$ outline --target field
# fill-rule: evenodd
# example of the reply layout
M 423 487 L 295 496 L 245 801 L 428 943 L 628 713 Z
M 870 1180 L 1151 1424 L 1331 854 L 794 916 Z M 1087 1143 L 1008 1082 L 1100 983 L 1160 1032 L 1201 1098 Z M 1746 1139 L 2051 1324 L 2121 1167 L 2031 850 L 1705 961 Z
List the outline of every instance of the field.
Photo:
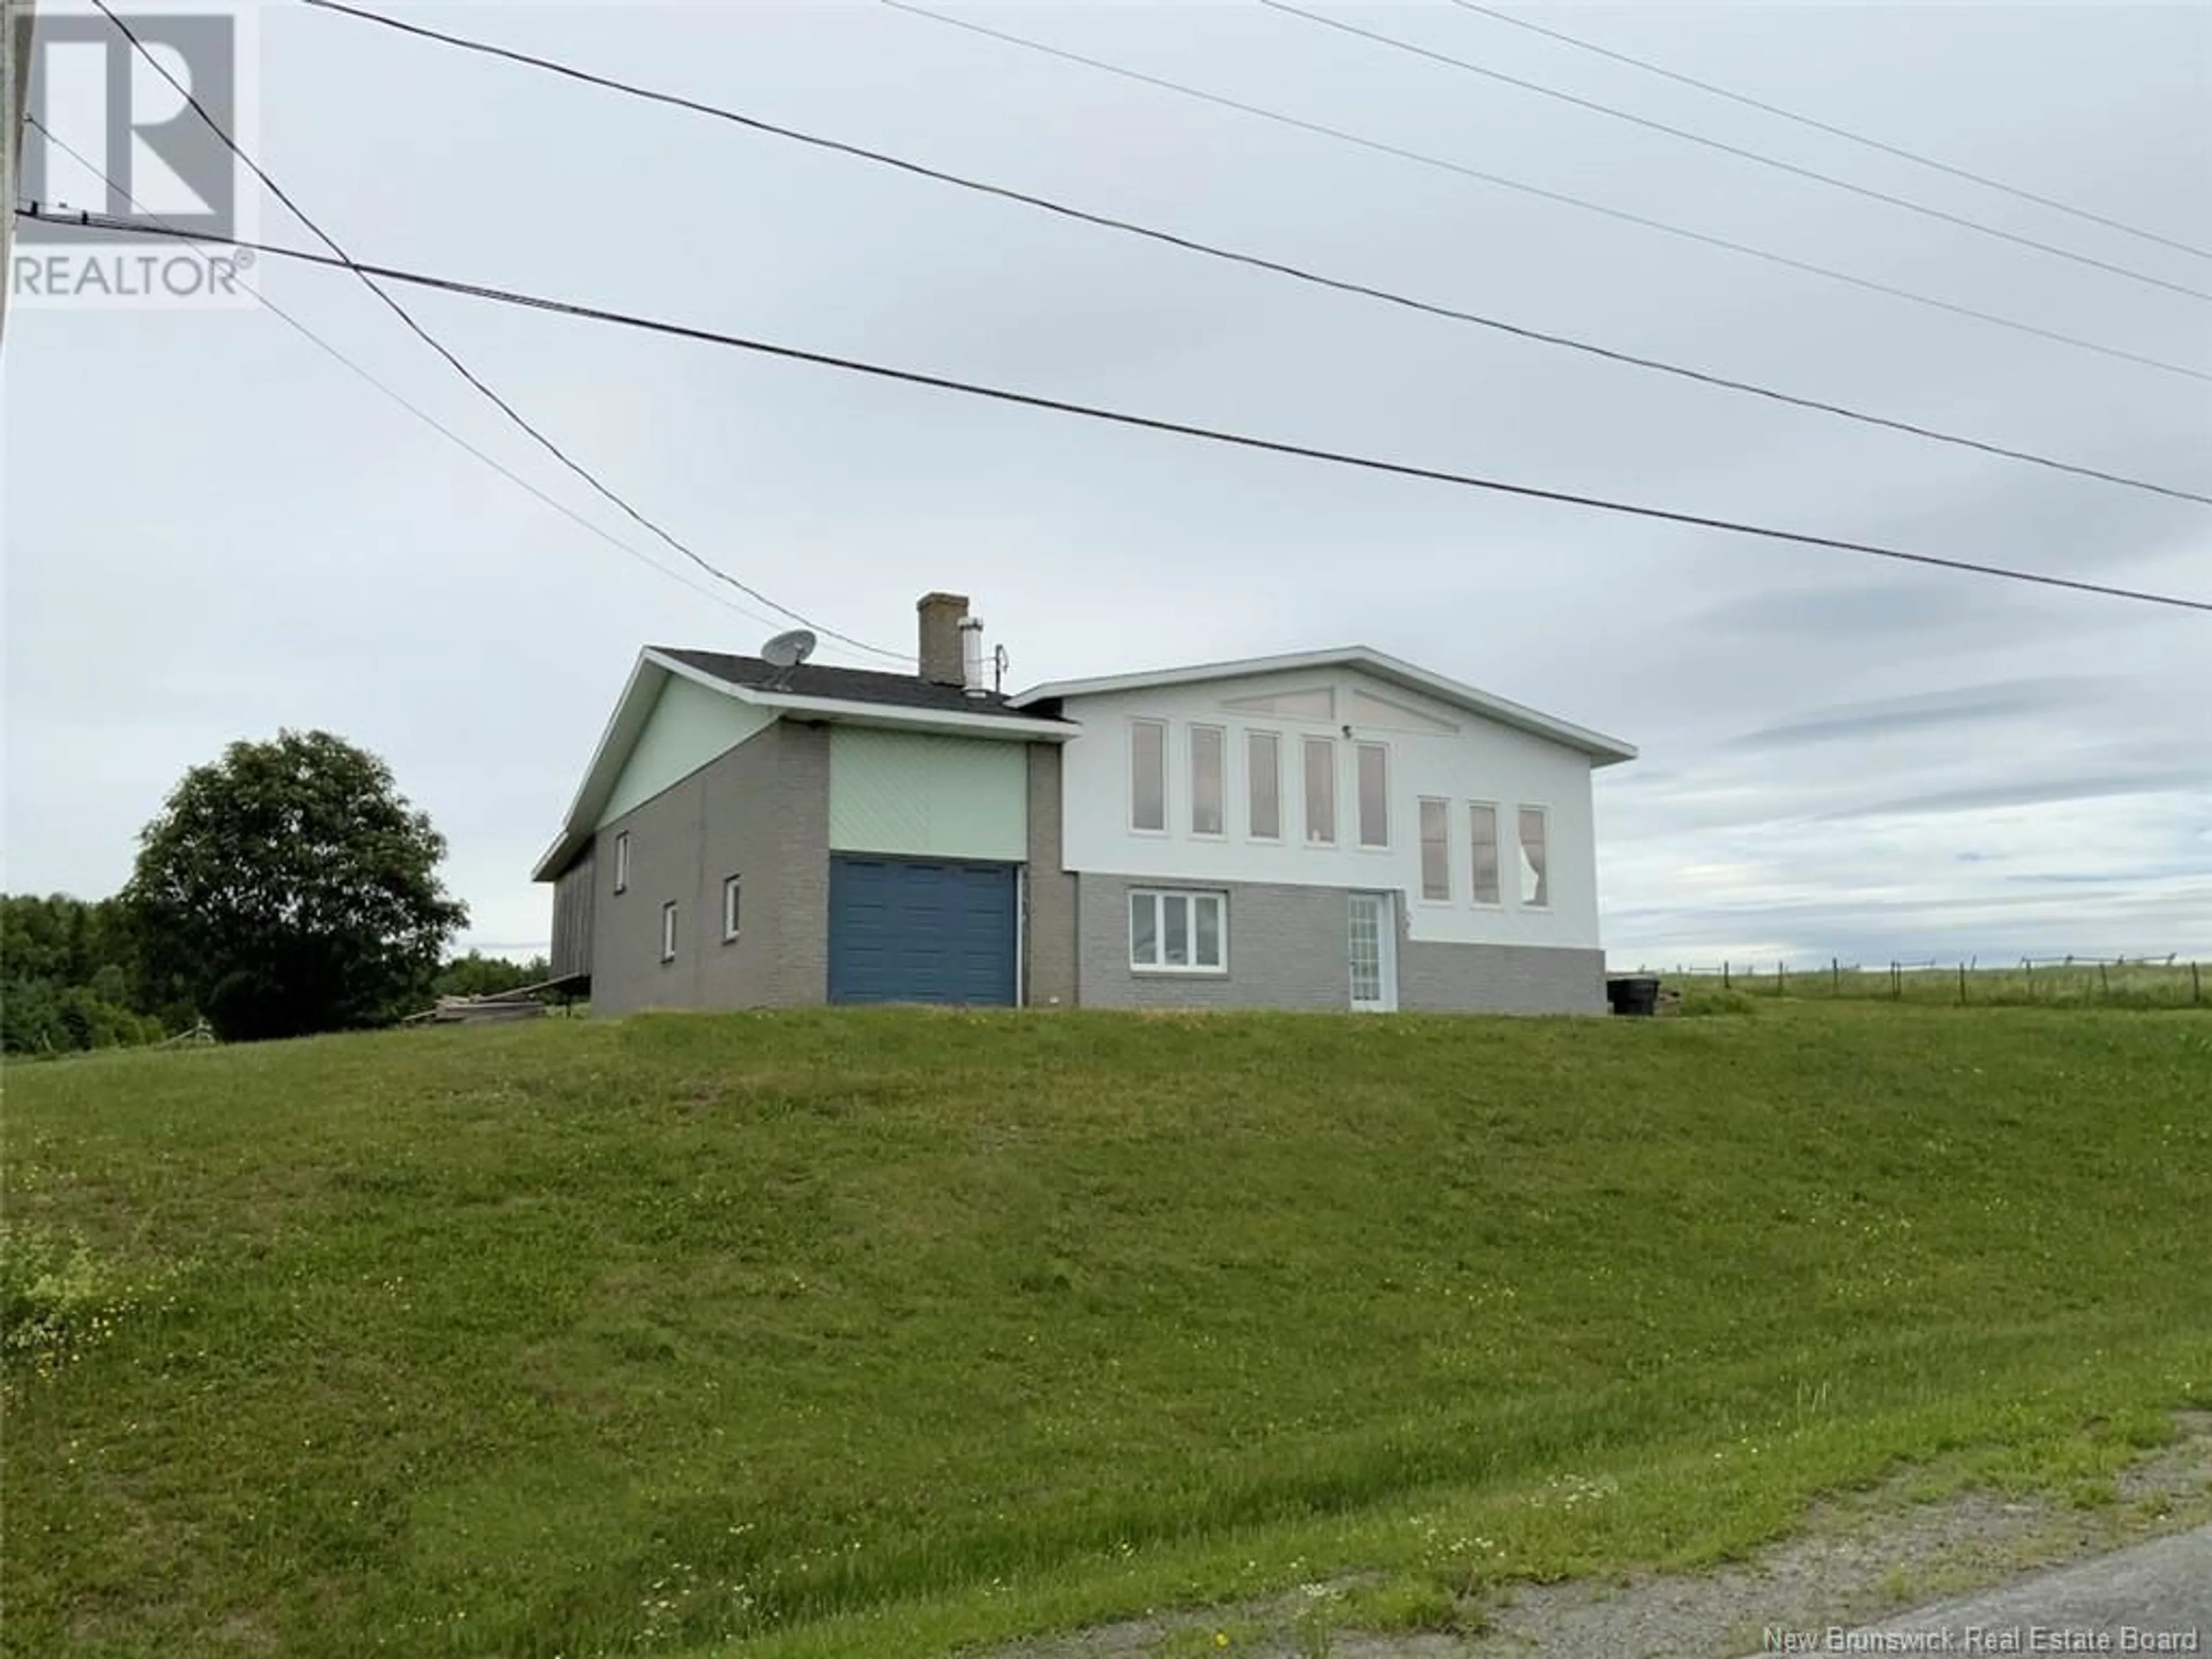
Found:
M 1746 996 L 1837 1000 L 1880 1000 L 1928 1006 L 2092 1006 L 2170 1008 L 2212 1006 L 2212 968 L 2187 961 L 2118 963 L 2068 958 L 1985 966 L 1965 963 L 1911 965 L 1750 963 L 1660 973 L 1663 981 L 1691 994 L 1729 991 Z
M 2051 1488 L 2093 1504 L 2179 1406 L 2212 1406 L 2212 1294 L 2203 1223 L 2212 1187 L 2212 1018 L 2200 1013 L 1770 1002 L 1731 994 L 1658 1021 L 793 1013 L 424 1030 L 27 1066 L 6 1079 L 4 1652 L 18 1656 L 356 1655 L 927 1655 L 1160 1607 L 1210 1603 L 1372 1569 L 1352 1621 L 1437 1625 L 1511 1580 L 1728 1559 L 1796 1525 L 1812 1498 L 1917 1466 L 1936 1480 Z

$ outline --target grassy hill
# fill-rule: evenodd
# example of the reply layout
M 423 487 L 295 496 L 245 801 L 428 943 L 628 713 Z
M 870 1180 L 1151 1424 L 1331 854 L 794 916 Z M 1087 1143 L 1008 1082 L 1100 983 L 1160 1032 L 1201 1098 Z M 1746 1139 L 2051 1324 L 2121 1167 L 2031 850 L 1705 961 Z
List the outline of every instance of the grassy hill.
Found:
M 2212 1020 L 2192 1013 L 1775 1006 L 1663 1022 L 830 1013 L 659 1018 L 421 1031 L 27 1066 L 7 1077 L 4 1634 L 9 1655 L 349 1655 L 909 1654 L 1373 1566 L 1392 1575 L 1394 1618 L 1438 1617 L 1447 1593 L 1638 1561 L 1713 1560 L 1790 1527 L 1811 1497 L 1917 1460 L 1963 1477 L 2061 1485 L 2087 1503 L 2174 1405 L 2212 1403 L 2212 1291 L 2203 1221 L 2212 1191 Z

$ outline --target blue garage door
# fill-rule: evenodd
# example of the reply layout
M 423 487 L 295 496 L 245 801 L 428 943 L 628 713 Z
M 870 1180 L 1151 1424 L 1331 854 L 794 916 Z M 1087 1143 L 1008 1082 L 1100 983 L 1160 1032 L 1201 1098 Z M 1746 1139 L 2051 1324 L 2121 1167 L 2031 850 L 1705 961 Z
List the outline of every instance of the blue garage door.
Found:
M 1012 1006 L 1016 1000 L 1017 872 L 1012 865 L 942 862 L 835 854 L 830 866 L 829 995 L 833 1003 L 901 1001 Z

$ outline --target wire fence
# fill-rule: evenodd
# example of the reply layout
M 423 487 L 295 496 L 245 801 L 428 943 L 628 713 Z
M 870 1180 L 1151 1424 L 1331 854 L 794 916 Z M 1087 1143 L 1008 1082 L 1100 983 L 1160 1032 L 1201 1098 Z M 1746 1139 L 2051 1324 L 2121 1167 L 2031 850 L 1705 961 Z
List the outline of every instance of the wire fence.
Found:
M 2009 957 L 1984 962 L 1978 956 L 1895 959 L 1882 963 L 1849 962 L 1730 961 L 1638 968 L 1687 989 L 1779 997 L 1875 1000 L 1965 1005 L 2087 1004 L 2155 1007 L 2205 1006 L 2212 965 L 2172 952 L 2163 955 L 2103 957 L 2075 954 Z

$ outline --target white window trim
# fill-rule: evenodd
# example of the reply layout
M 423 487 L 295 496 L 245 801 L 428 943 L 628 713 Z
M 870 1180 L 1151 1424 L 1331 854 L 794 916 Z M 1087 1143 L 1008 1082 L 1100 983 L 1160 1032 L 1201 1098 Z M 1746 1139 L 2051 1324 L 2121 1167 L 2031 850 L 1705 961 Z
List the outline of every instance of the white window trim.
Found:
M 1133 975 L 1184 977 L 1227 977 L 1231 954 L 1228 894 L 1224 890 L 1154 886 L 1129 888 L 1126 897 L 1132 907 L 1139 897 L 1151 897 L 1157 902 L 1175 896 L 1194 901 L 1188 938 L 1194 951 L 1196 940 L 1195 900 L 1212 899 L 1218 908 L 1218 932 L 1221 960 L 1218 964 L 1173 964 L 1160 961 L 1142 964 L 1134 960 L 1133 939 L 1128 941 L 1129 967 Z M 1165 933 L 1164 914 L 1156 911 L 1155 953 L 1164 952 Z M 1123 920 L 1125 933 L 1129 932 L 1130 913 L 1125 907 Z
M 1281 845 L 1285 839 L 1283 832 L 1285 803 L 1283 784 L 1284 735 L 1279 730 L 1246 727 L 1243 732 L 1244 787 L 1243 793 L 1246 839 L 1263 845 Z M 1274 747 L 1274 768 L 1276 833 L 1271 836 L 1261 834 L 1253 829 L 1253 784 L 1258 775 L 1253 769 L 1251 753 L 1252 738 L 1261 736 L 1273 740 Z
M 1299 787 L 1301 844 L 1308 849 L 1334 853 L 1340 847 L 1343 811 L 1342 767 L 1335 734 L 1299 733 L 1297 777 Z M 1330 756 L 1329 769 L 1332 835 L 1325 839 L 1316 839 L 1308 833 L 1310 805 L 1307 744 L 1313 743 L 1326 744 Z
M 662 906 L 660 962 L 665 965 L 675 961 L 677 954 L 678 907 L 676 901 L 668 901 Z
M 1188 785 L 1188 799 L 1189 833 L 1193 839 L 1206 842 L 1221 842 L 1228 839 L 1231 807 L 1232 775 L 1230 757 L 1230 729 L 1212 722 L 1192 722 L 1187 726 L 1184 760 Z M 1195 825 L 1197 803 L 1196 735 L 1200 731 L 1211 731 L 1218 737 L 1219 787 L 1218 792 L 1221 827 L 1214 831 L 1200 831 Z
M 1469 878 L 1468 902 L 1470 908 L 1482 912 L 1503 912 L 1507 889 L 1504 880 L 1501 805 L 1496 800 L 1471 799 L 1466 803 L 1470 809 L 1468 832 L 1461 845 L 1468 854 Z M 1473 811 L 1476 808 L 1486 808 L 1491 811 L 1493 831 L 1493 851 L 1498 854 L 1498 900 L 1484 900 L 1478 897 L 1473 861 Z
M 742 917 L 741 874 L 732 874 L 726 878 L 723 884 L 722 925 L 722 941 L 725 945 L 737 941 L 739 937 Z
M 1169 720 L 1149 717 L 1131 717 L 1127 724 L 1123 773 L 1127 802 L 1124 816 L 1125 829 L 1127 834 L 1147 838 L 1167 839 L 1173 823 L 1173 793 L 1171 786 L 1174 769 L 1170 741 L 1171 732 Z M 1136 821 L 1135 737 L 1139 727 L 1155 727 L 1160 731 L 1161 782 L 1161 822 L 1158 828 L 1139 827 Z
M 1393 850 L 1392 773 L 1393 769 L 1390 744 L 1379 739 L 1358 738 L 1350 744 L 1352 753 L 1353 836 L 1351 845 L 1355 851 L 1370 855 L 1390 854 Z M 1382 825 L 1384 839 L 1378 843 L 1364 840 L 1363 789 L 1360 776 L 1360 752 L 1371 748 L 1382 752 L 1383 770 Z
M 1419 796 L 1415 799 L 1414 844 L 1416 857 L 1417 902 L 1432 908 L 1449 908 L 1454 902 L 1454 815 L 1449 798 Z M 1427 895 L 1425 865 L 1425 842 L 1422 834 L 1422 808 L 1430 802 L 1442 806 L 1443 813 L 1443 871 L 1445 891 L 1440 898 Z M 1468 840 L 1471 867 L 1472 827 L 1470 823 Z M 1472 886 L 1472 870 L 1470 866 L 1470 890 Z
M 1515 824 L 1516 878 L 1514 896 L 1516 908 L 1547 914 L 1554 908 L 1551 896 L 1549 867 L 1553 853 L 1548 807 L 1541 805 L 1516 803 Z M 1523 850 L 1520 817 L 1524 811 L 1537 813 L 1542 826 L 1546 866 L 1541 880 L 1546 896 L 1541 901 L 1521 899 L 1519 891 Z
M 629 830 L 617 832 L 614 841 L 613 892 L 619 896 L 629 890 L 630 872 L 630 838 Z

